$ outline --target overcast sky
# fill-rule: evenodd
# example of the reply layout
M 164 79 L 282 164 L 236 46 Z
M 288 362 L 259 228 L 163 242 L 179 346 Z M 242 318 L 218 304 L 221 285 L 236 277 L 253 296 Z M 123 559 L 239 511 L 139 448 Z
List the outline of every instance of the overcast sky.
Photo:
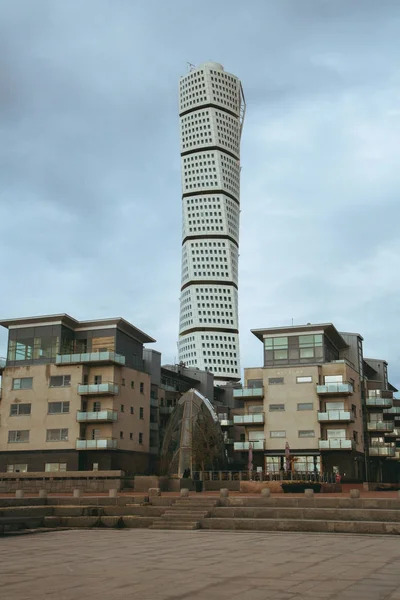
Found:
M 242 79 L 247 105 L 241 156 L 242 169 L 239 294 L 242 367 L 262 365 L 262 346 L 249 329 L 295 323 L 333 322 L 339 330 L 360 332 L 364 338 L 364 355 L 388 359 L 391 382 L 400 386 L 400 234 L 400 1 L 389 0 L 169 0 L 0 0 L 0 239 L 1 253 L 0 318 L 67 312 L 77 319 L 122 316 L 157 339 L 164 363 L 177 360 L 181 246 L 181 202 L 177 83 L 190 64 L 214 60 Z M 0 356 L 5 355 L 6 330 L 0 332 Z

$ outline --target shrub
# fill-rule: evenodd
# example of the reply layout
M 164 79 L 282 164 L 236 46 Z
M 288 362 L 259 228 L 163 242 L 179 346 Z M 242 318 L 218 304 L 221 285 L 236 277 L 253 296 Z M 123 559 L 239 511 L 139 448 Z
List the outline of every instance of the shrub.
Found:
M 315 493 L 319 493 L 321 490 L 321 483 L 296 481 L 294 482 L 282 483 L 282 489 L 284 493 L 304 493 L 304 489 L 313 489 Z

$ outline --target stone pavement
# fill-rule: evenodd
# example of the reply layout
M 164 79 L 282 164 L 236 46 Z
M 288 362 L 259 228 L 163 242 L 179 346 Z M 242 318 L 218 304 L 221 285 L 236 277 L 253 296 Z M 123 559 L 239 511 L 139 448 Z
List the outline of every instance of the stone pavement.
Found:
M 234 598 L 238 600 L 308 600 L 312 599 L 359 600 L 400 600 L 400 539 L 395 537 L 283 533 L 285 534 L 188 531 L 100 530 L 75 530 L 2 538 L 0 544 L 0 574 L 1 596 L 15 600 L 33 600 L 46 598 L 59 600 L 94 599 L 118 600 L 125 599 L 152 600 L 221 600 Z

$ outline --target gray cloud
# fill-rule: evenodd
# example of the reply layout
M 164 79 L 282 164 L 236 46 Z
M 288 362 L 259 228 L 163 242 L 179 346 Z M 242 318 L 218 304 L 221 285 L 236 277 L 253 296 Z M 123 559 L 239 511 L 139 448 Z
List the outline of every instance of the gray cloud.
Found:
M 155 337 L 167 363 L 175 359 L 179 306 L 181 221 L 177 88 L 187 62 L 219 61 L 242 79 L 248 105 L 242 148 L 242 190 L 240 284 L 241 353 L 243 367 L 261 364 L 261 344 L 249 333 L 250 328 L 300 322 L 333 321 L 339 329 L 360 331 L 365 338 L 365 353 L 389 359 L 391 379 L 400 386 L 398 271 L 400 256 L 398 191 L 400 186 L 400 86 L 398 33 L 400 6 L 397 0 L 329 0 L 231 1 L 175 2 L 118 0 L 47 0 L 3 2 L 0 23 L 0 181 L 2 272 L 1 312 L 4 317 L 63 312 L 82 318 L 122 315 Z M 5 352 L 6 332 L 0 332 L 0 356 Z

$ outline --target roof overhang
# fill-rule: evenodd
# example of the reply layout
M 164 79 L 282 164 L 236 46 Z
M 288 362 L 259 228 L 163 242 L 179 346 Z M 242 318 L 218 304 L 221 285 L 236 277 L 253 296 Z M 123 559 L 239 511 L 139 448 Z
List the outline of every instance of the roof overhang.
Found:
M 348 345 L 332 323 L 325 323 L 321 324 L 312 324 L 289 326 L 250 330 L 256 337 L 262 341 L 266 337 L 292 335 L 298 334 L 299 335 L 306 335 L 316 333 L 322 333 L 327 336 L 337 349 L 344 349 L 348 347 Z

